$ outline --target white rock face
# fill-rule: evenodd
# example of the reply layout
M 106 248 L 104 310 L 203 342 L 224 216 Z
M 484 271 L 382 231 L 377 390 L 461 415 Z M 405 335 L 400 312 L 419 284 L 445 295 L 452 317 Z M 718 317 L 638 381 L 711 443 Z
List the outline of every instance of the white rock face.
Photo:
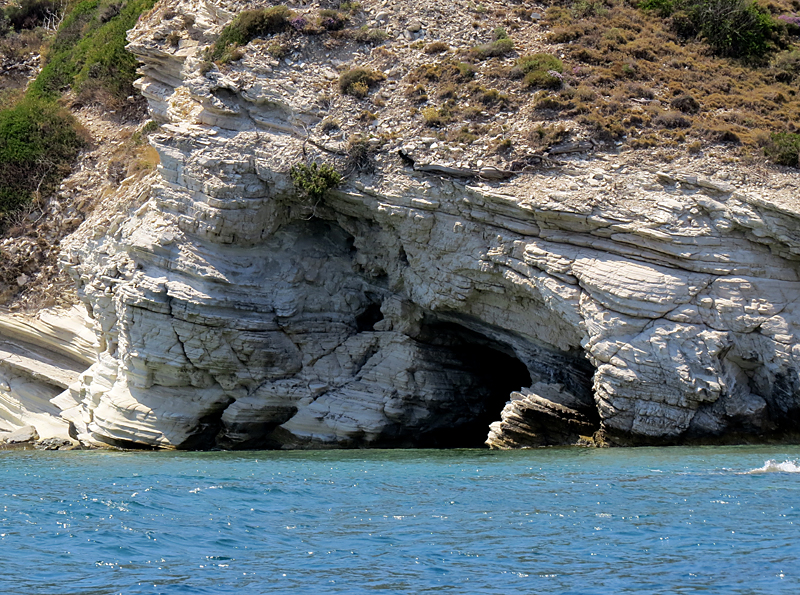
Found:
M 34 426 L 25 426 L 16 430 L 5 436 L 4 440 L 6 444 L 17 444 L 29 442 L 33 442 L 39 439 L 38 432 Z
M 85 324 L 86 316 L 82 306 L 68 309 L 41 311 L 35 319 L 17 314 L 0 313 L 0 431 L 11 431 L 33 426 L 41 438 L 68 439 L 69 425 L 61 415 L 60 409 L 52 400 L 78 382 L 80 373 L 95 360 L 94 337 Z
M 603 439 L 628 443 L 658 443 L 795 430 L 800 408 L 800 212 L 747 188 L 646 170 L 611 173 L 614 185 L 591 185 L 591 195 L 561 191 L 586 173 L 574 170 L 544 171 L 507 182 L 465 183 L 404 168 L 399 159 L 370 176 L 355 177 L 317 203 L 295 193 L 287 170 L 304 157 L 330 157 L 305 137 L 320 119 L 301 91 L 293 89 L 286 74 L 240 68 L 227 77 L 215 71 L 201 77 L 191 43 L 176 52 L 148 36 L 145 26 L 131 34 L 131 48 L 146 64 L 140 86 L 165 125 L 152 141 L 162 160 L 145 206 L 120 218 L 103 234 L 70 245 L 62 258 L 94 320 L 100 353 L 79 384 L 56 401 L 84 443 L 178 448 L 293 448 L 479 445 L 492 427 L 488 444 L 498 448 L 570 442 L 599 430 Z M 213 30 L 217 16 L 200 10 L 196 27 Z

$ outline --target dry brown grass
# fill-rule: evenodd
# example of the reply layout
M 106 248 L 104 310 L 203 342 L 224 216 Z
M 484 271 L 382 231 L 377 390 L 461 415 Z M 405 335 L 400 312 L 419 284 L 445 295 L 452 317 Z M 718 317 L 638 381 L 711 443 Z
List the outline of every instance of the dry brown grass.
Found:
M 608 0 L 604 3 L 555 5 L 547 9 L 545 22 L 550 26 L 549 42 L 560 44 L 565 55 L 565 86 L 577 87 L 572 108 L 560 92 L 537 97 L 537 104 L 557 112 L 554 117 L 574 117 L 592 128 L 599 139 L 626 139 L 631 146 L 651 146 L 652 137 L 680 143 L 677 137 L 668 137 L 667 132 L 677 130 L 701 143 L 738 142 L 754 148 L 765 133 L 793 130 L 800 114 L 800 99 L 795 85 L 790 84 L 800 72 L 800 53 L 791 48 L 777 55 L 770 64 L 754 66 L 730 59 L 715 57 L 701 42 L 682 40 L 665 25 L 664 19 L 637 9 L 622 0 Z M 776 15 L 800 10 L 797 0 L 777 0 L 763 4 Z
M 525 144 L 538 151 L 556 142 L 551 133 L 564 123 L 566 130 L 581 131 L 599 142 L 616 142 L 634 148 L 672 148 L 684 146 L 688 153 L 697 153 L 714 144 L 724 144 L 741 156 L 762 152 L 774 133 L 794 133 L 800 129 L 800 31 L 783 39 L 784 47 L 773 52 L 770 59 L 758 64 L 716 56 L 701 39 L 682 39 L 670 27 L 670 20 L 636 7 L 636 0 L 553 0 L 542 21 L 550 47 L 544 53 L 522 56 L 502 52 L 463 50 L 439 54 L 445 47 L 434 43 L 426 47 L 429 63 L 421 65 L 406 78 L 405 94 L 412 114 L 431 127 L 442 128 L 442 137 L 462 143 L 481 136 L 474 124 L 490 124 L 498 111 L 528 109 L 536 121 L 552 122 L 543 138 L 533 133 L 527 138 L 514 137 L 513 151 L 522 150 Z M 758 0 L 774 15 L 800 13 L 800 0 Z M 512 17 L 506 12 L 493 15 L 508 27 L 517 18 L 528 18 L 531 10 L 519 6 Z M 495 42 L 509 39 L 501 29 L 495 29 Z M 479 13 L 485 28 L 493 16 Z M 526 24 L 517 22 L 519 30 Z

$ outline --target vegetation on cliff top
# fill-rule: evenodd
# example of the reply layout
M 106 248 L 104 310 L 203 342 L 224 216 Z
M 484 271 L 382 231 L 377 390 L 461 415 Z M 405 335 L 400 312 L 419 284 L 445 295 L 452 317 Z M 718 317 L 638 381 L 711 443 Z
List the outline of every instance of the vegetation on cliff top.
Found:
M 137 62 L 134 56 L 125 50 L 127 31 L 133 27 L 141 13 L 153 7 L 155 0 L 129 0 L 122 4 L 107 0 L 84 0 L 73 5 L 58 30 L 48 49 L 46 63 L 42 71 L 31 86 L 29 93 L 43 98 L 54 99 L 59 98 L 64 90 L 70 88 L 76 93 L 78 102 L 98 102 L 108 107 L 122 107 L 127 97 L 136 93 L 132 85 L 136 77 Z
M 293 14 L 284 4 L 265 9 L 245 10 L 240 13 L 223 29 L 213 47 L 210 56 L 210 60 L 226 62 L 239 57 L 234 53 L 239 46 L 245 45 L 250 41 L 255 38 L 282 32 L 289 27 L 289 19 Z
M 700 38 L 709 45 L 715 55 L 735 58 L 740 58 L 756 63 L 762 60 L 769 52 L 782 43 L 783 24 L 771 16 L 769 11 L 752 0 L 644 0 L 638 5 L 641 9 L 655 12 L 662 18 L 671 17 L 670 28 L 683 38 Z
M 722 143 L 765 147 L 774 133 L 795 134 L 795 123 L 800 121 L 800 99 L 796 91 L 797 72 L 790 57 L 797 54 L 798 31 L 777 17 L 800 9 L 798 0 L 772 0 L 763 6 L 748 0 L 645 0 L 636 6 L 620 0 L 588 3 L 580 1 L 552 5 L 544 15 L 550 27 L 549 40 L 563 45 L 569 69 L 565 69 L 564 83 L 559 89 L 540 94 L 537 100 L 557 118 L 570 117 L 592 128 L 599 139 L 622 140 L 635 147 L 690 144 L 689 139 L 702 144 Z
M 778 164 L 798 166 L 800 102 L 796 84 L 800 81 L 800 0 L 552 0 L 538 22 L 544 26 L 551 53 L 522 54 L 515 43 L 505 56 L 490 49 L 496 42 L 514 38 L 532 12 L 523 6 L 490 10 L 476 17 L 475 26 L 491 30 L 494 41 L 471 49 L 447 51 L 444 45 L 437 47 L 437 60 L 420 66 L 408 76 L 406 92 L 412 116 L 419 114 L 426 125 L 442 129 L 440 134 L 448 140 L 469 143 L 482 128 L 491 127 L 497 112 L 530 108 L 547 129 L 543 134 L 533 130 L 525 144 L 545 149 L 542 139 L 566 140 L 570 128 L 601 142 L 612 142 L 632 148 L 679 148 L 693 153 L 718 144 L 726 146 L 730 154 L 745 157 L 759 152 Z M 480 84 L 459 80 L 453 65 L 464 65 L 479 75 Z
M 515 36 L 532 18 L 532 10 L 521 4 L 475 10 L 473 27 L 486 33 L 485 43 L 459 49 L 441 41 L 418 40 L 409 45 L 431 57 L 407 76 L 405 92 L 412 115 L 450 141 L 469 143 L 491 124 L 498 112 L 530 108 L 547 127 L 561 130 L 557 134 L 532 132 L 519 148 L 543 148 L 544 139 L 568 140 L 568 125 L 602 143 L 616 143 L 635 149 L 683 147 L 692 153 L 723 144 L 730 155 L 745 157 L 759 152 L 778 164 L 798 165 L 792 154 L 800 119 L 800 98 L 796 89 L 800 76 L 800 0 L 549 0 L 546 11 L 536 19 L 552 49 L 525 54 Z M 342 3 L 337 8 L 293 11 L 282 5 L 240 13 L 223 31 L 207 57 L 209 70 L 213 59 L 220 65 L 243 56 L 245 44 L 257 37 L 269 38 L 269 53 L 280 59 L 310 35 L 329 34 L 324 47 L 335 47 L 346 38 L 365 43 L 385 39 L 356 24 L 361 6 Z M 369 92 L 382 79 L 382 73 L 361 65 L 339 73 L 339 92 L 371 102 L 379 109 L 385 101 Z M 511 158 L 515 150 L 510 140 L 499 140 L 496 145 Z
M 12 212 L 33 196 L 40 196 L 53 190 L 58 181 L 68 173 L 69 167 L 84 142 L 74 119 L 67 111 L 56 103 L 28 96 L 13 108 L 0 111 L 0 214 Z
M 128 105 L 127 98 L 135 93 L 132 83 L 136 77 L 137 61 L 125 48 L 127 31 L 132 28 L 141 13 L 154 5 L 156 0 L 130 0 L 122 4 L 111 0 L 85 0 L 64 5 L 46 0 L 24 0 L 18 5 L 4 10 L 1 16 L 0 38 L 13 48 L 15 39 L 28 30 L 42 43 L 44 67 L 23 95 L 20 89 L 8 89 L 2 97 L 8 107 L 0 112 L 0 216 L 10 213 L 27 203 L 51 192 L 68 172 L 80 149 L 87 141 L 86 134 L 60 102 L 65 92 L 72 91 L 78 104 L 99 103 L 109 110 L 122 109 Z M 59 23 L 57 31 L 47 31 Z

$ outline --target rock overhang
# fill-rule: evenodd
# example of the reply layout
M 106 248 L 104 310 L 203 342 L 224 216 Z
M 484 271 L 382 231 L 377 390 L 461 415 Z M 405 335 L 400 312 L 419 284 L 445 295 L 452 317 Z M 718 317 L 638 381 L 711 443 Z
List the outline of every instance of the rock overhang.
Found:
M 583 185 L 586 163 L 576 160 L 502 181 L 468 181 L 410 169 L 388 151 L 373 173 L 350 176 L 345 185 L 313 205 L 293 190 L 287 170 L 299 160 L 332 160 L 340 149 L 313 135 L 319 116 L 307 94 L 277 64 L 258 70 L 247 60 L 227 75 L 198 76 L 199 51 L 169 52 L 151 40 L 145 26 L 133 33 L 131 48 L 146 63 L 140 85 L 158 116 L 169 123 L 153 142 L 162 159 L 147 209 L 130 220 L 100 253 L 73 246 L 69 265 L 101 329 L 106 347 L 73 422 L 84 439 L 98 443 L 140 443 L 154 446 L 299 447 L 413 445 L 415 437 L 463 422 L 481 403 L 460 393 L 483 391 L 474 362 L 458 365 L 452 348 L 427 341 L 430 328 L 453 323 L 470 332 L 511 359 L 494 365 L 526 368 L 528 385 L 509 387 L 510 407 L 497 407 L 490 443 L 500 447 L 584 441 L 592 435 L 628 443 L 658 443 L 793 430 L 798 408 L 798 256 L 797 211 L 787 200 L 769 200 L 752 188 L 682 173 L 620 167 L 589 173 L 598 184 Z M 139 269 L 105 284 L 97 272 L 124 253 Z M 210 32 L 220 17 L 206 15 Z M 534 415 L 546 421 L 519 422 Z

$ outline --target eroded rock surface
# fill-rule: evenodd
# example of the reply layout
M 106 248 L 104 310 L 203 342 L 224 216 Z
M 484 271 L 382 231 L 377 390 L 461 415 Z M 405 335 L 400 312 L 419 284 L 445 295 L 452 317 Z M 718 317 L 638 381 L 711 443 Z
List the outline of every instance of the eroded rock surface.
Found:
M 796 183 L 770 195 L 744 183 L 731 184 L 607 160 L 602 176 L 577 157 L 560 168 L 526 172 L 506 181 L 463 181 L 408 169 L 388 144 L 373 173 L 355 174 L 322 201 L 311 202 L 296 193 L 287 172 L 298 161 L 332 159 L 316 132 L 324 113 L 313 103 L 314 90 L 294 80 L 294 67 L 276 63 L 255 45 L 231 72 L 201 72 L 201 53 L 230 16 L 206 3 L 182 2 L 170 6 L 195 17 L 192 34 L 175 47 L 163 41 L 169 24 L 145 22 L 130 35 L 132 49 L 144 63 L 141 87 L 164 126 L 151 140 L 162 160 L 143 207 L 121 213 L 99 233 L 80 232 L 61 257 L 92 317 L 99 341 L 99 355 L 78 386 L 57 398 L 62 414 L 85 443 L 174 448 L 310 448 L 376 446 L 476 446 L 486 441 L 498 448 L 574 442 L 594 434 L 631 443 L 661 443 L 748 433 L 757 436 L 795 430 L 800 404 L 800 233 Z
M 25 426 L 10 433 L 5 437 L 4 442 L 7 444 L 17 444 L 33 442 L 39 439 L 38 432 L 34 426 Z
M 86 326 L 85 310 L 79 306 L 74 308 L 43 310 L 34 317 L 0 311 L 0 431 L 14 431 L 27 427 L 34 427 L 38 436 L 44 439 L 51 438 L 67 439 L 69 435 L 69 424 L 61 415 L 61 409 L 52 400 L 71 387 L 77 387 L 81 373 L 95 360 L 94 335 Z
M 579 444 L 587 437 L 593 435 L 598 424 L 596 409 L 591 401 L 575 397 L 558 384 L 552 385 L 536 383 L 530 388 L 525 388 L 518 392 L 512 392 L 510 398 L 500 414 L 501 421 L 492 422 L 486 444 L 492 448 L 503 449 L 572 444 Z

